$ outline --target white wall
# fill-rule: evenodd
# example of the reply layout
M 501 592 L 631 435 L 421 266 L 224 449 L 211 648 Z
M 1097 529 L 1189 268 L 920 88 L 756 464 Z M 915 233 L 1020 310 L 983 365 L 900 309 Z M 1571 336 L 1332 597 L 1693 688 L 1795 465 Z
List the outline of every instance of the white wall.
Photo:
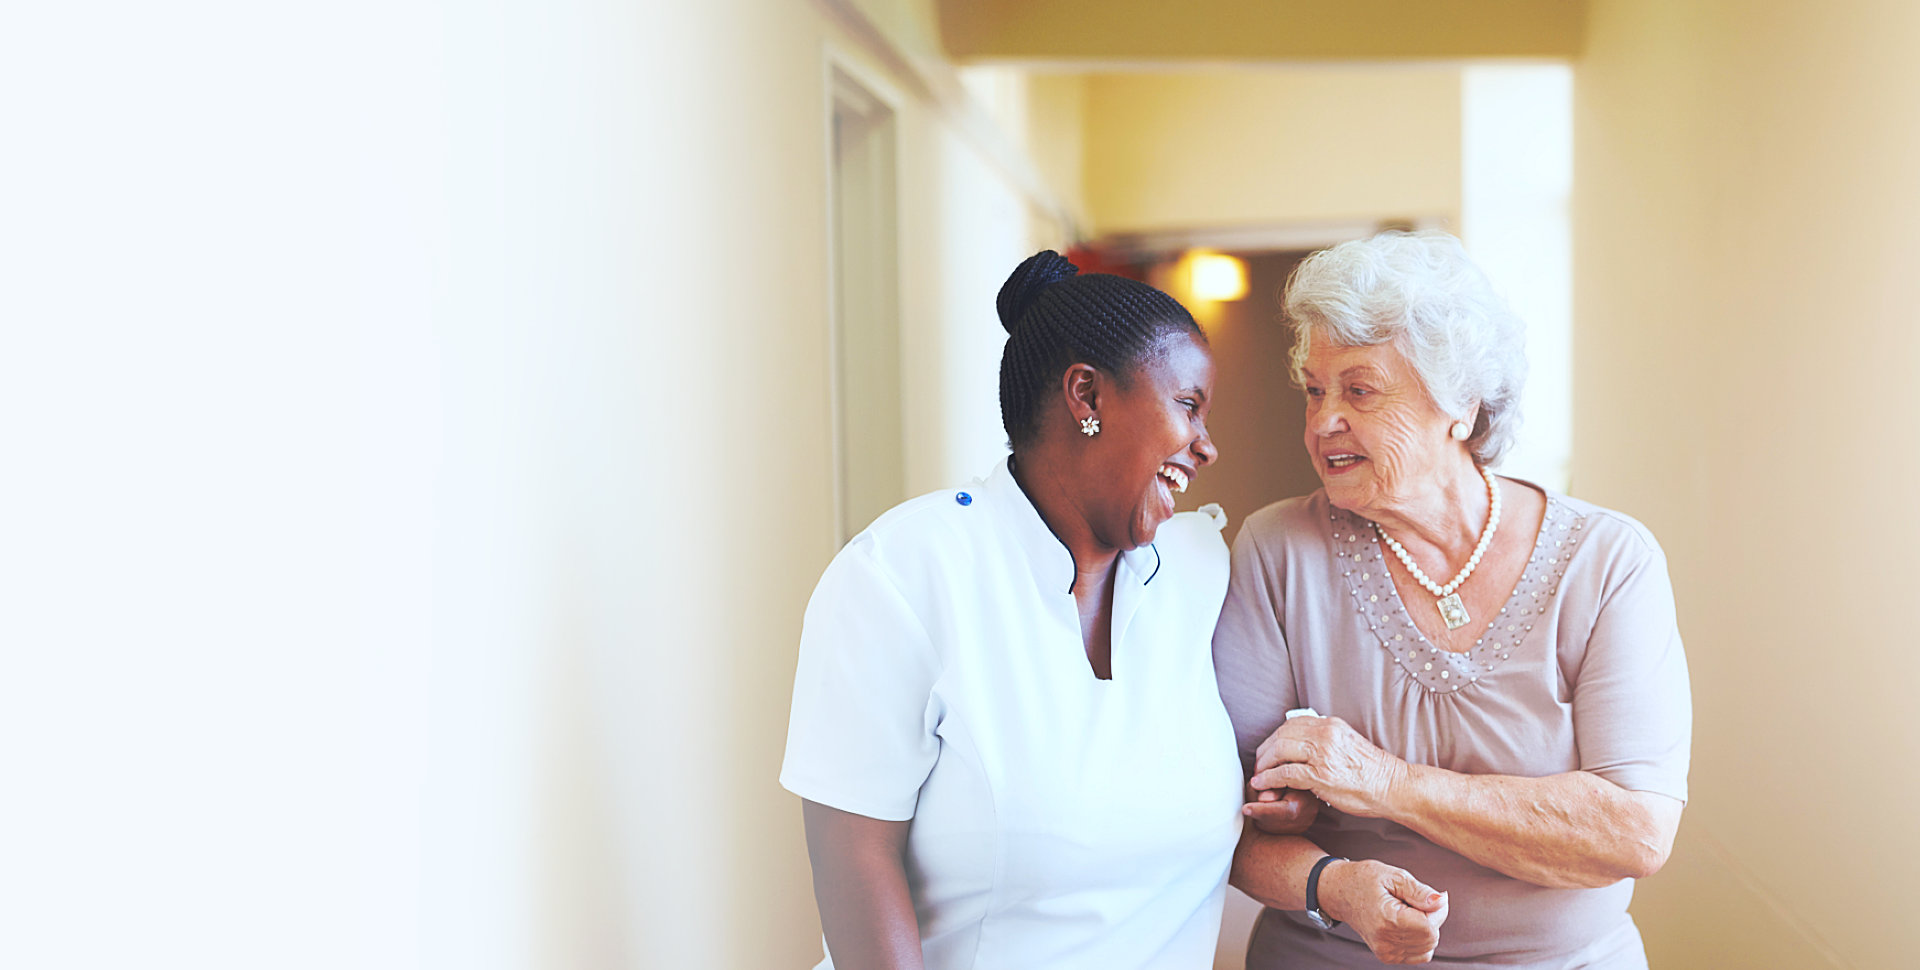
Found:
M 803 966 L 818 952 L 796 801 L 776 787 L 799 612 L 832 548 L 826 322 L 826 58 L 890 76 L 822 5 L 776 0 L 640 7 L 602 2 L 352 3 L 309 14 L 204 2 L 38 10 L 0 34 L 0 81 L 10 145 L 1 183 L 0 394 L 9 471 L 0 477 L 0 724 L 10 780 L 0 901 L 14 915 L 0 948 L 5 966 L 365 967 Z M 990 461 L 1001 443 L 988 360 L 1000 343 L 992 291 L 1047 226 L 1034 200 L 936 110 L 902 84 L 903 322 L 913 415 L 930 446 L 910 455 L 912 487 L 932 487 Z M 925 6 L 894 5 L 904 44 L 926 57 Z
M 906 280 L 903 352 L 905 367 L 907 491 L 916 495 L 982 474 L 1007 450 L 998 408 L 998 364 L 1006 336 L 992 304 L 1002 282 L 1020 260 L 1042 246 L 1063 249 L 1067 243 L 1060 227 L 1036 227 L 1027 200 L 1009 190 L 961 136 L 950 130 L 929 130 L 913 161 L 913 180 L 903 187 L 902 265 Z
M 1462 70 L 1461 113 L 1462 193 L 1460 236 L 1474 258 L 1525 324 L 1529 377 L 1520 403 L 1522 424 L 1514 447 L 1500 464 L 1500 471 L 1563 491 L 1569 487 L 1572 414 L 1571 316 L 1572 308 L 1572 72 L 1570 66 L 1551 64 L 1476 64 Z

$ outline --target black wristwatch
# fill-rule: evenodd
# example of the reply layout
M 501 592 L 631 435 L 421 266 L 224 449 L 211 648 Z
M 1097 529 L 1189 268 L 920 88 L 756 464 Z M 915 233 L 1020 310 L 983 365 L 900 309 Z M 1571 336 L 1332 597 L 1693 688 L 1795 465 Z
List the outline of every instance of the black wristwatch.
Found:
M 1306 888 L 1305 900 L 1307 917 L 1316 925 L 1324 930 L 1330 930 L 1340 925 L 1340 921 L 1327 915 L 1320 905 L 1318 894 L 1318 883 L 1323 870 L 1332 863 L 1350 861 L 1342 857 L 1327 855 L 1316 862 L 1310 872 Z

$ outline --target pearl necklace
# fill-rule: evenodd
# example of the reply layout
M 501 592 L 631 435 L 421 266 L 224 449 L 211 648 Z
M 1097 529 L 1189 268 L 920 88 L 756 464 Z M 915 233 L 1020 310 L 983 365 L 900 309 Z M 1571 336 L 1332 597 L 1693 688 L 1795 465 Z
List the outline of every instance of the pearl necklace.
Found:
M 1438 585 L 1424 573 L 1400 543 L 1384 532 L 1377 522 L 1373 523 L 1376 533 L 1394 553 L 1416 581 L 1436 598 L 1436 605 L 1448 629 L 1455 630 L 1469 622 L 1471 618 L 1456 591 L 1471 575 L 1482 558 L 1498 525 L 1501 511 L 1501 497 L 1494 477 L 1490 469 L 1482 468 L 1481 473 L 1487 483 L 1490 503 L 1488 520 L 1469 558 L 1459 573 L 1445 586 Z

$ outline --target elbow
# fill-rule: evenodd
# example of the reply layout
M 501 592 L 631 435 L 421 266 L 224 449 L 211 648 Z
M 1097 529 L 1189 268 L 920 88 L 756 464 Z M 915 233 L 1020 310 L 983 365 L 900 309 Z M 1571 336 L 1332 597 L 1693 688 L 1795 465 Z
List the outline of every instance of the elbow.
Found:
M 1626 791 L 1624 800 L 1612 813 L 1610 828 L 1613 832 L 1610 851 L 1604 853 L 1608 860 L 1609 884 L 1624 879 L 1645 879 L 1659 872 L 1668 861 L 1677 833 L 1681 803 L 1658 795 Z
M 1561 869 L 1555 876 L 1534 881 L 1549 888 L 1578 889 L 1596 889 L 1610 886 L 1627 879 L 1643 879 L 1659 871 L 1666 861 L 1666 854 L 1655 846 L 1638 843 L 1588 860 L 1585 865 L 1576 865 Z
M 1228 873 L 1227 884 L 1232 887 L 1251 897 L 1258 898 L 1255 894 L 1255 889 L 1251 885 L 1237 855 Z
M 1595 845 L 1583 864 L 1572 865 L 1561 873 L 1565 881 L 1559 888 L 1593 889 L 1610 886 L 1626 879 L 1644 879 L 1660 871 L 1669 857 L 1673 840 L 1671 834 L 1662 831 L 1650 818 L 1643 824 L 1628 824 L 1615 829 L 1616 837 L 1610 844 Z
M 1660 871 L 1670 855 L 1670 843 L 1662 844 L 1654 840 L 1642 840 L 1635 843 L 1622 861 L 1624 871 L 1621 878 L 1642 879 L 1650 877 Z
M 1263 865 L 1255 846 L 1260 838 L 1249 826 L 1239 842 L 1233 855 L 1228 874 L 1227 883 L 1262 905 L 1272 908 L 1285 908 L 1281 901 L 1274 896 L 1275 888 L 1268 879 L 1262 878 Z
M 1661 830 L 1660 826 L 1651 819 L 1646 819 L 1643 824 L 1631 826 L 1624 839 L 1611 854 L 1605 880 L 1599 885 L 1610 885 L 1623 879 L 1645 879 L 1659 872 L 1669 857 L 1673 841 L 1672 834 Z
M 1227 879 L 1228 885 L 1258 899 L 1251 871 L 1253 867 L 1248 836 L 1243 835 L 1233 854 Z
M 1623 878 L 1644 879 L 1658 873 L 1669 859 L 1677 834 L 1680 817 L 1681 803 L 1655 795 L 1637 796 L 1637 811 L 1633 813 L 1623 860 Z

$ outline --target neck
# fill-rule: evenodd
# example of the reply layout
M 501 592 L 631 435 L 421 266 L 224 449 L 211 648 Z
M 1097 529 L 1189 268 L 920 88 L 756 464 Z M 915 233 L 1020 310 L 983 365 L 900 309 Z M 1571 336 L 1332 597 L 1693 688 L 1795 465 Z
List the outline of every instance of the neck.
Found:
M 1423 543 L 1439 549 L 1451 561 L 1465 556 L 1475 547 L 1490 513 L 1490 497 L 1486 480 L 1473 462 L 1463 460 L 1435 485 L 1388 508 L 1369 512 L 1367 516 L 1404 544 Z
M 1075 590 L 1106 581 L 1120 550 L 1100 540 L 1093 532 L 1074 486 L 1079 477 L 1073 474 L 1051 449 L 1036 446 L 1018 455 L 1012 470 L 1013 478 L 1032 503 L 1046 525 L 1068 550 L 1074 562 L 1077 576 Z

